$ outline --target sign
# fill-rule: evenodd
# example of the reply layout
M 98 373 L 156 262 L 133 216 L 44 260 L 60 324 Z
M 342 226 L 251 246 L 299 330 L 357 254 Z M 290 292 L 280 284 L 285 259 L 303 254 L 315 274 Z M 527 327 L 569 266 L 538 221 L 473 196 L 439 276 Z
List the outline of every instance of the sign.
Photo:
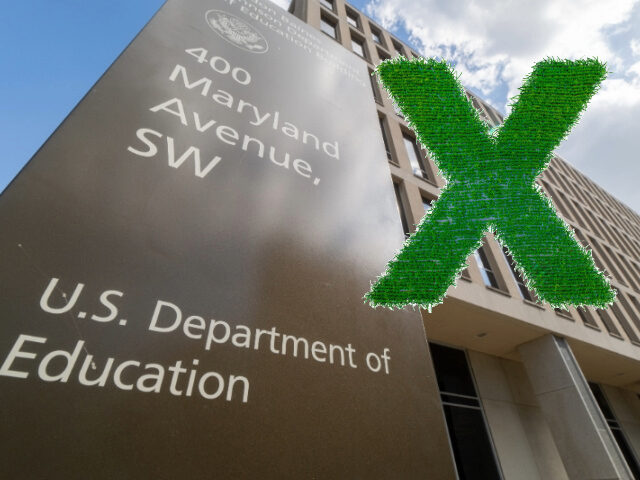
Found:
M 0 197 L 2 268 L 0 272 L 0 389 L 3 472 L 9 478 L 373 478 L 419 477 L 429 471 L 430 449 L 443 427 L 420 314 L 369 308 L 361 298 L 403 239 L 365 63 L 336 43 L 266 1 L 173 1 L 165 4 Z

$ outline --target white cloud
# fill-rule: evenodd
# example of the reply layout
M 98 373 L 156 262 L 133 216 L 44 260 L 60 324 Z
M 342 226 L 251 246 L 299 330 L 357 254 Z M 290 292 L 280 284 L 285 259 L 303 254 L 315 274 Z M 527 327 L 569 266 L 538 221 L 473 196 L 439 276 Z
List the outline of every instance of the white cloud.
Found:
M 640 39 L 636 38 L 630 40 L 630 47 L 632 51 L 633 55 L 640 56 Z
M 503 82 L 508 86 L 507 98 L 516 95 L 522 79 L 531 69 L 534 63 L 548 56 L 565 58 L 596 57 L 607 62 L 609 69 L 619 70 L 625 65 L 624 59 L 609 45 L 607 29 L 618 26 L 629 19 L 633 7 L 637 0 L 620 0 L 616 2 L 605 2 L 589 0 L 544 0 L 537 2 L 525 2 L 490 0 L 481 3 L 458 0 L 375 0 L 367 6 L 367 12 L 387 26 L 403 23 L 414 39 L 423 47 L 421 52 L 426 56 L 441 56 L 455 62 L 462 73 L 461 79 L 465 85 L 477 89 L 485 96 L 491 96 L 493 90 Z
M 628 73 L 631 75 L 640 76 L 640 61 L 632 65 L 628 68 Z M 637 82 L 637 79 L 634 80 Z

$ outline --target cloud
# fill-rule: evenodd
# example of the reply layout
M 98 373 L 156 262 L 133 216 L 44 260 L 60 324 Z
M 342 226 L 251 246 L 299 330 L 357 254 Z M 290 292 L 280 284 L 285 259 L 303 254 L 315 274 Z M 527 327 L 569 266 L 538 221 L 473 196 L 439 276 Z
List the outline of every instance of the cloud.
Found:
M 547 57 L 576 59 L 594 56 L 607 63 L 609 74 L 581 120 L 557 152 L 634 209 L 640 212 L 640 201 L 635 180 L 640 177 L 640 164 L 635 161 L 640 147 L 640 49 L 640 0 L 621 0 L 614 2 L 587 0 L 541 0 L 537 2 L 518 2 L 514 0 L 488 0 L 481 2 L 469 2 L 465 0 L 372 0 L 365 8 L 368 14 L 390 30 L 402 26 L 410 35 L 410 39 L 423 56 L 444 58 L 454 63 L 463 84 L 474 90 L 500 110 L 509 113 L 508 100 L 517 95 L 524 76 L 528 74 L 535 63 Z

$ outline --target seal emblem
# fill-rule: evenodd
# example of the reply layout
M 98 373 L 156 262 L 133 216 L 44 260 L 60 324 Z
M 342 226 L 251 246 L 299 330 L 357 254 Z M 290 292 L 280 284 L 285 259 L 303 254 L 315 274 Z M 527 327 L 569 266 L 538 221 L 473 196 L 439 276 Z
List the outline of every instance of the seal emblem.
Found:
M 268 49 L 268 44 L 264 36 L 251 25 L 244 21 L 226 12 L 218 10 L 208 10 L 205 15 L 208 25 L 219 35 L 228 42 L 243 50 L 255 53 L 265 53 Z

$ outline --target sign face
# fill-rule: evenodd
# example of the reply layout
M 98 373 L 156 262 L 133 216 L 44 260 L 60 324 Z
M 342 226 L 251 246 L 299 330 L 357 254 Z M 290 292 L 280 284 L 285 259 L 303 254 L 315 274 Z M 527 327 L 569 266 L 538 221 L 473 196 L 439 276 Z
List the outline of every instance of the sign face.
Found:
M 394 478 L 416 478 L 427 472 L 433 431 L 427 419 L 439 410 L 420 316 L 417 312 L 373 310 L 361 299 L 403 240 L 365 62 L 271 3 L 259 1 L 170 0 L 130 45 L 0 197 L 0 287 L 0 382 L 2 469 L 7 478 Z

